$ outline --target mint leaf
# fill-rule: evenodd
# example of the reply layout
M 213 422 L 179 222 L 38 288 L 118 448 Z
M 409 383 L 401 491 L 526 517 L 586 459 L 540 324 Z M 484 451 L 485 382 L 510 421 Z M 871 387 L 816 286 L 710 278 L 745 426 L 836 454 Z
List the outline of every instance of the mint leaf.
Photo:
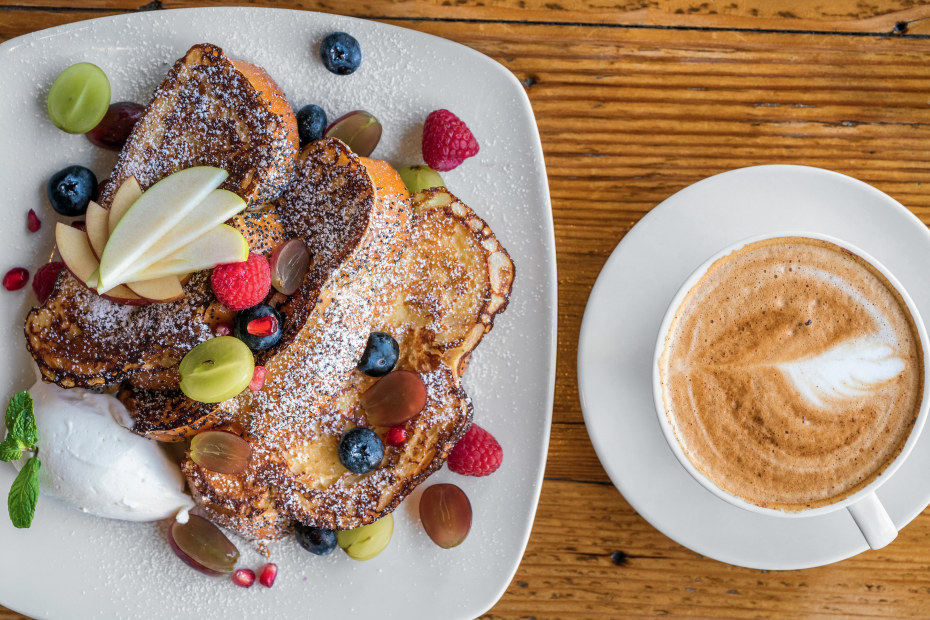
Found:
M 11 399 L 7 408 L 5 421 L 8 432 L 13 428 L 15 419 L 20 417 L 26 409 L 32 410 L 32 399 L 28 391 L 24 390 L 14 395 Z
M 22 391 L 12 396 L 6 412 L 7 441 L 13 438 L 22 449 L 30 449 L 34 447 L 37 441 L 37 430 L 33 410 L 33 401 L 28 391 Z
M 37 457 L 31 457 L 25 464 L 12 484 L 8 498 L 8 510 L 13 525 L 18 528 L 29 528 L 33 519 L 39 494 L 38 474 L 41 464 Z
M 17 460 L 21 458 L 24 451 L 14 444 L 5 441 L 0 444 L 0 461 L 5 461 L 5 462 Z

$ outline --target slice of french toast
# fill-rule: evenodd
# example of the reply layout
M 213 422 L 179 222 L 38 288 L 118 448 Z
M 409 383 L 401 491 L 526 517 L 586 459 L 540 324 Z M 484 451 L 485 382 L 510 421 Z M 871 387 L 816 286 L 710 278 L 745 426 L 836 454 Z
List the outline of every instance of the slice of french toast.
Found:
M 44 379 L 64 387 L 107 387 L 129 380 L 149 388 L 177 387 L 180 379 L 176 368 L 182 357 L 195 345 L 210 337 L 216 324 L 230 321 L 234 315 L 215 299 L 210 286 L 208 271 L 195 274 L 185 286 L 185 297 L 174 302 L 136 306 L 114 303 L 88 289 L 65 269 L 59 275 L 52 294 L 42 305 L 32 309 L 27 316 L 25 326 L 27 348 L 33 356 Z M 269 255 L 283 235 L 275 212 L 271 207 L 234 216 L 228 223 L 241 231 L 249 242 L 252 251 Z
M 229 60 L 217 46 L 203 44 L 195 46 L 173 66 L 134 128 L 101 195 L 101 206 L 108 207 L 117 188 L 130 176 L 135 176 L 143 190 L 169 174 L 193 165 L 213 165 L 229 171 L 224 187 L 239 194 L 259 212 L 239 215 L 229 222 L 244 232 L 253 252 L 270 252 L 281 230 L 277 216 L 257 203 L 280 193 L 292 178 L 297 146 L 296 124 L 292 110 L 268 74 L 252 64 Z M 96 295 L 63 270 L 49 299 L 28 314 L 25 324 L 26 343 L 45 380 L 67 387 L 107 387 L 128 379 L 147 388 L 177 387 L 179 380 L 175 366 L 188 350 L 210 336 L 212 326 L 231 316 L 214 298 L 205 274 L 194 275 L 185 287 L 185 298 L 175 302 L 138 306 L 122 305 Z
M 346 366 L 355 364 L 359 356 L 342 356 L 339 365 L 318 364 L 303 357 L 302 332 L 280 360 L 308 360 L 313 370 L 284 373 L 288 381 L 246 397 L 237 420 L 228 427 L 235 432 L 245 420 L 244 436 L 253 444 L 253 460 L 245 474 L 231 475 L 209 472 L 188 459 L 182 465 L 194 494 L 215 520 L 251 538 L 275 538 L 287 533 L 287 517 L 318 527 L 348 529 L 372 522 L 391 511 L 421 482 L 444 463 L 450 450 L 471 424 L 472 406 L 459 381 L 470 353 L 506 307 L 514 275 L 514 265 L 485 222 L 454 196 L 443 190 L 431 190 L 414 196 L 409 240 L 397 264 L 373 297 L 373 312 L 364 335 L 376 330 L 390 332 L 399 343 L 401 353 L 397 368 L 419 373 L 427 388 L 427 403 L 423 411 L 405 424 L 409 439 L 400 447 L 387 446 L 381 466 L 366 475 L 349 473 L 337 459 L 339 437 L 351 427 L 370 425 L 359 398 L 376 380 Z M 308 384 L 326 384 L 327 390 L 305 389 Z M 324 313 L 314 314 L 327 321 L 338 317 Z M 388 428 L 372 427 L 383 437 Z
M 271 201 L 287 187 L 292 177 L 299 143 L 295 116 L 282 91 L 263 69 L 250 63 L 229 59 L 219 47 L 206 43 L 193 46 L 172 68 L 156 91 L 143 116 L 133 129 L 102 192 L 98 202 L 107 209 L 117 189 L 130 176 L 134 176 L 143 190 L 176 171 L 198 165 L 213 166 L 225 169 L 229 174 L 222 187 L 239 195 L 251 206 Z
M 391 270 L 408 237 L 409 210 L 403 201 L 408 197 L 401 182 L 398 199 L 392 191 L 378 191 L 362 161 L 337 139 L 324 139 L 308 145 L 302 152 L 295 181 L 277 203 L 282 238 L 304 239 L 311 256 L 311 264 L 300 288 L 279 307 L 283 320 L 281 341 L 272 349 L 257 356 L 256 362 L 268 370 L 264 384 L 285 394 L 298 384 L 305 391 L 323 396 L 329 386 L 317 380 L 288 376 L 294 372 L 312 372 L 305 360 L 335 368 L 351 369 L 365 347 L 375 291 Z M 136 420 L 134 430 L 154 439 L 180 441 L 227 418 L 230 407 L 209 406 L 187 400 L 181 393 L 152 394 L 148 386 L 124 386 L 118 395 Z M 286 424 L 286 412 L 282 412 L 278 424 Z M 290 346 L 302 334 L 299 346 Z M 233 400 L 243 401 L 248 392 Z

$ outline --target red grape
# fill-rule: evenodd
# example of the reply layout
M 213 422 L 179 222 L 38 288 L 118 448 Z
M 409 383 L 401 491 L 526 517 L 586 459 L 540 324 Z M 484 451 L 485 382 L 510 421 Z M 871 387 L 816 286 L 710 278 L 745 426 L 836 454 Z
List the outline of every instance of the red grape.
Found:
M 420 518 L 427 535 L 439 546 L 445 548 L 451 548 L 459 545 L 464 541 L 470 530 L 472 515 L 470 503 L 464 492 L 457 485 L 444 483 L 434 485 L 426 489 L 421 497 L 419 507 Z
M 310 257 L 306 244 L 300 239 L 291 239 L 276 248 L 270 259 L 271 277 L 271 284 L 278 291 L 286 295 L 291 295 L 299 288 L 309 267 Z
M 133 102 L 118 102 L 110 105 L 102 120 L 90 131 L 85 134 L 90 142 L 99 147 L 117 151 L 121 150 L 135 125 L 143 115 L 145 110 L 144 106 Z
M 205 518 L 191 514 L 187 523 L 183 524 L 176 521 L 171 524 L 168 535 L 170 545 L 180 559 L 193 568 L 207 575 L 218 576 L 232 572 L 239 555 L 238 550 L 219 528 Z
M 325 137 L 336 138 L 345 143 L 353 152 L 362 157 L 366 157 L 370 155 L 380 141 L 382 130 L 380 122 L 371 114 L 363 110 L 357 110 L 338 117 L 325 131 Z
M 193 461 L 206 469 L 223 474 L 234 474 L 243 472 L 248 468 L 251 452 L 250 444 L 237 435 L 224 431 L 204 431 L 196 435 L 191 442 L 190 456 Z
M 361 395 L 361 404 L 365 409 L 369 420 L 373 425 L 390 427 L 399 425 L 414 417 L 424 408 L 427 398 L 426 387 L 418 374 L 410 371 L 396 370 L 381 378 Z

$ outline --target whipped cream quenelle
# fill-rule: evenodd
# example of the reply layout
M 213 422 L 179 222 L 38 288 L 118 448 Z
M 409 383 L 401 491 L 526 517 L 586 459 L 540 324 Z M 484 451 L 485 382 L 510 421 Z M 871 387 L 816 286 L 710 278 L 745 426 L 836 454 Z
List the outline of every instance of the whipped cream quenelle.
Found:
M 875 480 L 900 453 L 918 417 L 923 395 L 924 360 L 918 329 L 903 298 L 879 271 L 858 255 L 829 242 L 805 237 L 779 237 L 752 243 L 716 261 L 688 293 L 672 320 L 659 366 L 665 409 L 678 441 L 690 462 L 717 486 L 757 506 L 794 511 L 828 505 L 842 500 Z
M 177 515 L 179 520 L 186 520 L 186 510 L 194 506 L 192 498 L 183 492 L 185 482 L 178 465 L 172 461 L 155 442 L 134 434 L 122 425 L 129 418 L 125 407 L 114 397 L 77 388 L 65 389 L 39 380 L 28 390 L 34 401 L 34 411 L 38 432 L 39 458 L 42 464 L 39 473 L 40 494 L 54 497 L 83 512 L 102 517 L 133 521 L 153 521 Z

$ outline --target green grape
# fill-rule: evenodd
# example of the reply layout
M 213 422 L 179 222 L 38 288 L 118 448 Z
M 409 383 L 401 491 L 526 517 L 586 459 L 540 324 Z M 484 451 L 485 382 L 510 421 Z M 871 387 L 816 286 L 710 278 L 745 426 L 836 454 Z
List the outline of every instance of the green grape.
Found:
M 414 165 L 401 168 L 398 172 L 410 193 L 413 194 L 428 189 L 436 187 L 444 187 L 444 182 L 439 174 L 428 166 L 424 165 Z
M 350 530 L 337 531 L 337 544 L 353 559 L 361 561 L 370 559 L 378 555 L 385 549 L 392 537 L 394 526 L 393 514 L 389 514 L 370 524 Z
M 89 63 L 79 63 L 69 67 L 58 76 L 52 85 L 48 95 L 47 106 L 49 116 L 54 125 L 68 133 L 83 134 L 94 128 L 104 117 L 109 107 L 111 94 L 109 81 L 105 73 L 96 65 Z
M 182 379 L 180 386 L 183 393 L 193 400 L 206 403 L 220 402 L 234 397 L 247 388 L 252 379 L 254 371 L 254 357 L 247 345 L 237 338 L 230 336 L 221 336 L 201 343 L 188 352 L 181 361 L 179 369 Z

